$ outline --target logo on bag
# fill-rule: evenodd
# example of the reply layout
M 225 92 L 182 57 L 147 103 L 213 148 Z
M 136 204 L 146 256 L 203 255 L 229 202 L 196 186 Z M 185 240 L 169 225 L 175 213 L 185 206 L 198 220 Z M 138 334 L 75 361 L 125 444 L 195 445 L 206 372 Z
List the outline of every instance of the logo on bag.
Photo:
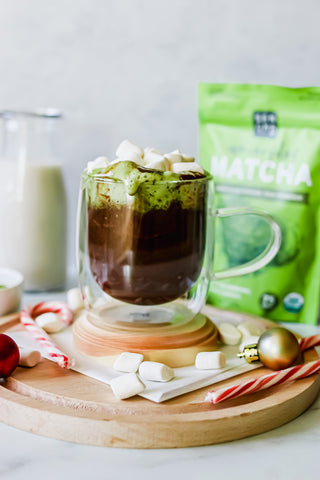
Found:
M 268 137 L 273 138 L 276 136 L 277 128 L 277 117 L 275 112 L 269 112 L 257 111 L 253 113 L 254 131 L 256 136 Z

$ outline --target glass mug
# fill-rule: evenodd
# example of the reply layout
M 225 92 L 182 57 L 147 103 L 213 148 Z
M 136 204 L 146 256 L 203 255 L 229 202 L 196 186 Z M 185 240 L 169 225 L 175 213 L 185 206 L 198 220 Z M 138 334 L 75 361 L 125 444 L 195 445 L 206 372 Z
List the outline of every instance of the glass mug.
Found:
M 214 182 L 211 176 L 184 179 L 176 181 L 158 181 L 154 183 L 141 183 L 134 195 L 129 195 L 126 184 L 105 174 L 89 173 L 84 171 L 81 182 L 78 211 L 77 230 L 78 243 L 77 263 L 80 286 L 89 320 L 101 328 L 112 325 L 121 328 L 140 325 L 178 324 L 190 321 L 201 309 L 205 302 L 210 283 L 215 280 L 254 272 L 270 262 L 278 251 L 281 239 L 280 228 L 270 215 L 246 207 L 216 209 L 214 205 Z M 262 216 L 270 226 L 270 237 L 268 245 L 258 257 L 242 265 L 219 272 L 213 272 L 215 218 L 241 214 L 254 214 Z

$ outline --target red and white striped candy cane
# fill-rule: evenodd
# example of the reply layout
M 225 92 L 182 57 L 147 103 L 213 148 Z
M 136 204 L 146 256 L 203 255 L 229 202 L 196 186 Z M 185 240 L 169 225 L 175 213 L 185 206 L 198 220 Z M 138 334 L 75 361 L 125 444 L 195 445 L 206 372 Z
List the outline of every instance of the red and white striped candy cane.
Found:
M 320 335 L 318 334 L 312 336 L 303 338 L 301 339 L 299 344 L 300 348 L 300 351 L 304 351 L 310 348 L 317 347 L 315 346 L 320 346 Z
M 61 302 L 42 302 L 32 307 L 29 306 L 22 310 L 20 317 L 21 322 L 32 335 L 42 348 L 49 358 L 63 368 L 70 368 L 73 362 L 61 350 L 51 339 L 47 333 L 39 326 L 35 323 L 34 319 L 41 314 L 51 312 L 60 314 L 61 319 L 64 325 L 67 326 L 71 324 L 73 320 L 73 314 L 68 305 Z
M 320 372 L 320 360 L 316 360 L 305 364 L 295 366 L 282 370 L 273 372 L 251 380 L 238 384 L 208 392 L 205 400 L 214 404 L 216 404 L 228 399 L 232 399 L 237 397 L 255 392 L 275 386 L 284 383 L 307 377 L 308 376 Z

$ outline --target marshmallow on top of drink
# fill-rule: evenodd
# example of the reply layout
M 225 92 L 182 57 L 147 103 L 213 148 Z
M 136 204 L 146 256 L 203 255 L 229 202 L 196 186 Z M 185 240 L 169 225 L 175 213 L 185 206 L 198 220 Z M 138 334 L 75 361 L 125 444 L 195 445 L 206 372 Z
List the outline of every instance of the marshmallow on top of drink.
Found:
M 93 170 L 106 168 L 120 161 L 129 161 L 133 162 L 139 166 L 148 169 L 153 169 L 166 172 L 173 172 L 178 174 L 181 172 L 197 172 L 204 174 L 203 168 L 197 163 L 195 161 L 194 157 L 189 156 L 182 153 L 178 150 L 165 154 L 161 153 L 159 150 L 150 147 L 142 148 L 128 140 L 124 140 L 119 146 L 116 152 L 117 158 L 112 161 L 105 157 L 99 157 L 93 161 L 88 162 L 87 169 L 88 173 L 92 172 Z

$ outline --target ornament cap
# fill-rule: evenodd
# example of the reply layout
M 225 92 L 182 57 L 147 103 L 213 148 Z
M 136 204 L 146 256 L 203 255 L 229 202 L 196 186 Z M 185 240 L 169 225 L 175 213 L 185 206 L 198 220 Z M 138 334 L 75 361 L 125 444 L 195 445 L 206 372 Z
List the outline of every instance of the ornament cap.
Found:
M 260 360 L 257 348 L 257 344 L 249 344 L 251 345 L 246 345 L 241 353 L 239 353 L 236 355 L 240 358 L 244 358 L 248 363 L 252 363 Z

